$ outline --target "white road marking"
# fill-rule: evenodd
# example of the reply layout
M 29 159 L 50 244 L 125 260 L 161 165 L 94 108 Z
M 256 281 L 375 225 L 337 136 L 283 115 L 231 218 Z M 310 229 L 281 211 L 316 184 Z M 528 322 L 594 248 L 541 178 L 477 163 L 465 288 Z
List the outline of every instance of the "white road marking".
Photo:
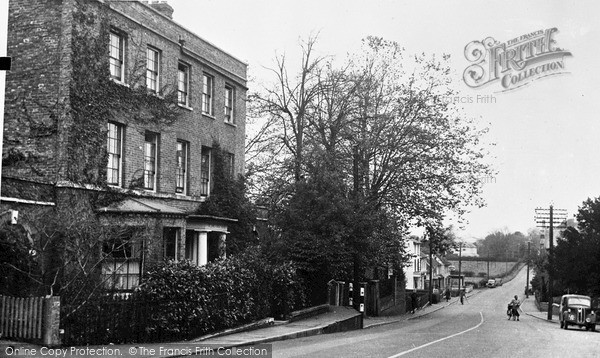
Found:
M 481 319 L 480 323 L 475 326 L 461 332 L 456 333 L 451 335 L 416 347 L 389 357 L 387 358 L 396 358 L 417 350 L 426 347 L 443 341 L 463 334 L 475 329 L 476 329 L 483 324 L 484 320 L 482 313 L 481 311 L 480 313 Z

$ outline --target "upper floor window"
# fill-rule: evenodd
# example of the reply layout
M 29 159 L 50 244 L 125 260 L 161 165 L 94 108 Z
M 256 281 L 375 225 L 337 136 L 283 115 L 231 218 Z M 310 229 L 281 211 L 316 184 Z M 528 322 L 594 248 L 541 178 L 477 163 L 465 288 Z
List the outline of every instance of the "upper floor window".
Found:
M 188 94 L 189 88 L 189 67 L 183 63 L 179 63 L 178 66 L 178 103 L 185 106 L 189 106 Z
M 211 166 L 211 149 L 206 147 L 202 147 L 201 158 L 201 170 L 200 181 L 201 179 L 200 186 L 200 194 L 203 196 L 208 196 L 210 188 Z
M 146 85 L 149 90 L 154 93 L 159 93 L 159 73 L 160 55 L 159 51 L 153 48 L 149 47 L 147 49 L 147 62 L 146 81 Z
M 123 126 L 119 124 L 108 122 L 107 145 L 108 158 L 107 171 L 107 183 L 110 185 L 121 186 L 122 161 L 122 150 Z
M 187 190 L 187 171 L 188 143 L 183 141 L 177 141 L 177 145 L 176 158 L 177 162 L 176 173 L 176 193 L 181 193 L 185 194 Z
M 146 132 L 145 136 L 144 151 L 144 189 L 151 190 L 156 190 L 157 179 L 156 172 L 158 155 L 157 157 L 158 149 L 158 134 L 150 132 Z
M 202 104 L 202 113 L 213 116 L 213 96 L 214 78 L 207 74 L 203 74 L 203 81 Z
M 225 118 L 225 122 L 232 123 L 234 123 L 234 114 L 233 110 L 234 106 L 234 88 L 230 86 L 227 85 L 225 88 L 225 105 L 224 110 Z
M 124 82 L 124 37 L 118 33 L 110 31 L 109 56 L 109 61 L 110 75 L 112 79 L 122 82 Z
M 230 153 L 224 153 L 224 173 L 228 175 L 230 178 L 234 178 L 234 154 Z

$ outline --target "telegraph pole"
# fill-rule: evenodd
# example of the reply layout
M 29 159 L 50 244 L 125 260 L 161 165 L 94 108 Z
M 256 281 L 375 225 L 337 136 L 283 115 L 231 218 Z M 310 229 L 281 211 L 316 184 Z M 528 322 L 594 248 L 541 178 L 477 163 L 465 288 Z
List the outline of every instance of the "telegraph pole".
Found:
M 461 269 L 461 265 L 462 247 L 462 242 L 460 242 L 459 245 L 459 278 L 458 276 L 459 284 L 459 297 L 460 295 L 460 294 L 462 286 L 461 281 L 462 283 Z
M 549 229 L 549 236 L 548 240 L 549 244 L 548 251 L 548 261 L 549 265 L 548 274 L 548 303 L 547 320 L 552 320 L 553 296 L 553 245 L 554 227 L 561 228 L 565 228 L 564 222 L 565 222 L 567 215 L 566 209 L 554 209 L 552 204 L 548 209 L 535 208 L 536 214 L 535 218 L 538 225 L 540 227 Z M 556 216 L 554 215 L 554 211 L 557 211 Z
M 530 256 L 530 251 L 531 241 L 528 241 L 527 244 L 528 244 L 527 257 L 527 274 L 525 292 L 526 298 L 528 298 L 529 290 L 529 274 Z
M 490 265 L 489 248 L 488 246 L 487 251 L 487 278 L 489 282 L 490 277 L 489 273 Z

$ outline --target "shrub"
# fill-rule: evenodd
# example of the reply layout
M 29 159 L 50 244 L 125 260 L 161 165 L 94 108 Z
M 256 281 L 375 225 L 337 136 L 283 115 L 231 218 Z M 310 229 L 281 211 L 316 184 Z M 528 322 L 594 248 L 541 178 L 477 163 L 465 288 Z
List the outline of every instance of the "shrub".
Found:
M 162 263 L 149 268 L 148 273 L 136 294 L 137 297 L 151 303 L 161 302 L 153 313 L 152 323 L 147 327 L 149 332 L 168 330 L 167 335 L 175 333 L 182 338 L 190 338 L 269 316 L 283 317 L 292 310 L 301 308 L 304 302 L 300 283 L 297 278 L 295 268 L 292 264 L 274 265 L 267 263 L 257 250 L 252 249 L 241 255 L 209 263 L 205 266 L 198 267 L 187 261 Z

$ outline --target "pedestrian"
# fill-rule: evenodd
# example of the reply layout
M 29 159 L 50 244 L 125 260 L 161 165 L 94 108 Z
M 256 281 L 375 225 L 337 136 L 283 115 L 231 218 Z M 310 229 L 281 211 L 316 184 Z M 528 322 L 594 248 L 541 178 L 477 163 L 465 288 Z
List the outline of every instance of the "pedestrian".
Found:
M 447 286 L 444 292 L 444 294 L 446 301 L 447 303 L 450 299 L 451 294 L 449 289 Z
M 464 300 L 466 300 L 467 299 L 465 289 L 463 288 L 464 289 L 460 289 L 460 300 L 461 304 L 464 304 Z
M 519 300 L 517 294 L 516 296 L 515 294 L 514 299 L 512 299 L 509 305 L 511 308 L 511 315 L 513 319 L 519 321 L 520 313 L 519 315 L 520 304 L 521 304 Z M 509 319 L 510 321 L 510 316 Z
M 416 287 L 411 294 L 410 296 L 411 300 L 411 306 L 412 310 L 411 313 L 415 313 L 417 306 L 417 301 L 418 297 L 417 296 L 417 292 Z

